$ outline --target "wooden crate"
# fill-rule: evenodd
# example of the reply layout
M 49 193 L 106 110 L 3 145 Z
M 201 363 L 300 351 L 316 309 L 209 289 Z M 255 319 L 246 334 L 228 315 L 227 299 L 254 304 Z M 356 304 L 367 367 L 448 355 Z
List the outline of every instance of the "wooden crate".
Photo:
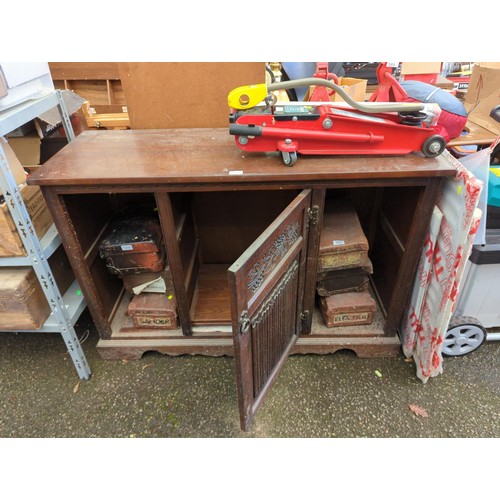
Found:
M 41 285 L 32 267 L 6 267 L 0 269 L 0 330 L 35 330 L 41 328 L 49 316 L 51 311 Z M 60 292 L 64 294 L 74 280 L 74 275 L 63 247 L 61 245 L 49 260 L 53 278 L 57 284 Z
M 30 186 L 23 184 L 20 188 L 21 193 L 28 212 L 32 220 L 33 225 L 38 238 L 42 238 L 53 222 L 49 211 L 39 187 L 35 186 Z M 0 257 L 15 256 L 22 256 L 27 254 L 23 245 L 15 223 L 12 218 L 6 200 L 0 206 Z
M 0 269 L 0 329 L 6 330 L 27 329 L 39 329 L 43 324 L 50 313 L 50 307 L 44 295 L 35 273 L 32 268 L 13 268 L 9 267 Z

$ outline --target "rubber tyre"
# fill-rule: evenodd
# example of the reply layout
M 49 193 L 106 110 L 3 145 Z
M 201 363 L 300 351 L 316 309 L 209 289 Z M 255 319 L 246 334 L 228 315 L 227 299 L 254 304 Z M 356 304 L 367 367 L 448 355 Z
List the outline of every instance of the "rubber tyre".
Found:
M 443 137 L 437 134 L 427 138 L 422 145 L 421 150 L 424 156 L 430 158 L 439 156 L 445 149 L 446 143 Z
M 282 152 L 282 158 L 284 163 L 287 167 L 291 167 L 296 163 L 297 159 L 297 152 L 294 151 L 294 152 L 287 153 L 289 152 Z
M 487 336 L 487 332 L 481 323 L 473 317 L 458 316 L 451 319 L 446 333 L 443 340 L 442 355 L 448 357 L 454 357 L 466 355 L 478 349 L 485 341 Z

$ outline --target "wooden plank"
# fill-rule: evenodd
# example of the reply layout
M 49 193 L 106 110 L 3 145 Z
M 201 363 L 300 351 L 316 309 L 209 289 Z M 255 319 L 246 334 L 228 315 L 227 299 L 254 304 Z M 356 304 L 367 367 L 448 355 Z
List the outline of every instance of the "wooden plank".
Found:
M 49 66 L 53 80 L 116 80 L 120 79 L 119 66 L 117 62 L 49 62 Z
M 197 229 L 197 234 L 200 240 L 201 252 L 201 258 L 204 263 L 225 263 L 229 265 L 240 256 L 293 199 L 299 191 L 287 190 L 274 192 L 264 191 L 209 193 L 196 193 L 193 197 L 193 215 L 196 221 Z
M 185 335 L 191 335 L 192 328 L 189 310 L 190 306 L 184 281 L 185 275 L 185 270 L 183 269 L 182 260 L 178 244 L 177 235 L 173 212 L 169 194 L 167 193 L 156 193 L 155 196 L 159 216 L 170 268 L 177 301 L 179 321 Z
M 91 108 L 90 103 L 86 100 L 83 104 L 81 109 L 89 128 L 109 128 L 113 129 L 120 128 L 129 128 L 130 124 L 128 113 L 122 111 L 118 112 L 96 113 L 94 108 Z
M 88 266 L 85 259 L 84 253 L 67 209 L 62 198 L 50 189 L 41 188 L 50 211 L 76 277 L 85 297 L 89 309 L 97 329 L 101 338 L 109 338 L 111 334 L 111 327 L 94 279 Z
M 247 430 L 255 414 L 280 371 L 300 333 L 303 307 L 307 243 L 308 237 L 307 210 L 311 204 L 311 190 L 303 190 L 239 258 L 229 268 L 228 277 L 240 414 L 241 429 Z
M 233 89 L 242 85 L 265 83 L 265 66 L 263 62 L 230 63 L 220 62 L 162 62 L 158 63 L 142 62 L 119 62 L 119 70 L 127 104 L 132 128 L 137 129 L 202 127 L 222 127 L 228 124 L 227 94 Z
M 302 322 L 301 329 L 301 334 L 308 334 L 311 332 L 315 299 L 315 293 L 317 277 L 317 266 L 324 209 L 326 189 L 317 189 L 312 192 L 311 208 L 313 213 L 317 213 L 317 219 L 309 224 L 309 234 L 307 246 L 307 258 L 304 295 L 304 312 L 307 311 L 306 316 Z
M 68 81 L 58 80 L 54 80 L 54 85 L 56 89 L 70 89 L 80 96 L 87 100 L 93 105 L 108 105 L 113 104 L 126 105 L 123 89 L 120 81 L 112 81 L 111 83 L 113 90 L 113 102 L 109 101 L 108 84 L 106 80 L 72 80 Z
M 195 292 L 191 309 L 192 321 L 193 325 L 227 324 L 231 324 L 231 312 L 227 276 L 227 272 L 229 265 L 221 264 L 215 264 L 209 265 L 205 264 L 200 266 L 197 285 Z
M 496 138 L 496 134 L 485 128 L 475 123 L 471 120 L 468 120 L 465 126 L 467 133 L 451 140 L 447 145 L 447 147 L 457 147 L 469 145 L 489 146 Z

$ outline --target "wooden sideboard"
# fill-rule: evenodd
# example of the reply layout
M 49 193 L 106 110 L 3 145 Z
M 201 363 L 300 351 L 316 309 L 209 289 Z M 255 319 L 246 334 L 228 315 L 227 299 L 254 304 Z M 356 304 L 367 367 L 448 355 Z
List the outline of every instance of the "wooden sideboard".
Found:
M 444 177 L 455 175 L 455 170 L 444 157 L 425 158 L 418 154 L 395 157 L 351 157 L 301 156 L 292 168 L 284 166 L 278 154 L 244 153 L 237 148 L 226 128 L 157 130 L 85 131 L 52 158 L 27 181 L 41 187 L 100 336 L 97 348 L 103 359 L 139 359 L 147 350 L 170 354 L 235 355 L 242 428 L 246 428 L 289 353 L 332 353 L 340 349 L 351 349 L 359 356 L 397 356 L 400 352 L 398 330 L 408 299 L 432 212 Z M 179 326 L 178 330 L 134 329 L 126 312 L 131 296 L 125 292 L 120 278 L 110 273 L 99 256 L 98 245 L 110 221 L 117 213 L 147 203 L 154 205 L 158 212 L 177 302 Z M 314 291 L 324 202 L 342 195 L 350 196 L 369 243 L 369 255 L 373 265 L 371 292 L 378 305 L 372 325 L 327 328 L 319 312 Z M 272 265 L 262 270 L 271 259 Z

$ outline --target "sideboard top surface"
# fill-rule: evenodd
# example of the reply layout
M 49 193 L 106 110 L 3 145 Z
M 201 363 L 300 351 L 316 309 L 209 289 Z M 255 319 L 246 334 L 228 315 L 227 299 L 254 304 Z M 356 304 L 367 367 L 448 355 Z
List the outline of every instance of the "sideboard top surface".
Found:
M 424 158 L 419 152 L 401 156 L 314 156 L 300 155 L 294 167 L 285 167 L 279 153 L 250 153 L 239 150 L 227 128 L 212 129 L 113 130 L 85 131 L 50 159 L 35 173 L 30 176 L 27 183 L 45 186 L 117 186 L 134 184 L 158 186 L 192 185 L 250 183 L 309 183 L 325 181 L 367 179 L 393 179 L 439 177 L 455 175 L 455 169 L 443 155 L 433 158 Z

